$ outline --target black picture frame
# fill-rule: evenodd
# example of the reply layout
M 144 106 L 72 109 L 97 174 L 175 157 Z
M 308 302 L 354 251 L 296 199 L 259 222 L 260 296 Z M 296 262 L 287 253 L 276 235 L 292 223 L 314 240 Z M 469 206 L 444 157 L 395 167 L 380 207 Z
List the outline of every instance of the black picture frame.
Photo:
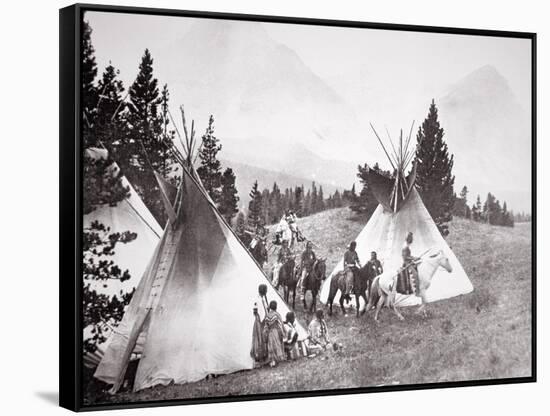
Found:
M 536 295 L 537 281 L 536 257 L 537 241 L 537 194 L 536 160 L 537 146 L 536 33 L 378 23 L 289 17 L 205 12 L 135 7 L 77 4 L 61 9 L 59 13 L 60 89 L 59 123 L 60 127 L 60 178 L 60 226 L 59 287 L 60 335 L 59 402 L 62 407 L 76 411 L 82 411 L 224 402 L 258 400 L 412 390 L 537 382 L 537 335 L 536 331 L 537 313 Z M 189 17 L 280 23 L 391 30 L 398 31 L 530 39 L 532 55 L 531 115 L 532 137 L 531 173 L 532 185 L 532 340 L 531 348 L 532 364 L 531 377 L 495 379 L 404 385 L 295 392 L 177 400 L 167 400 L 106 405 L 83 405 L 82 371 L 83 361 L 81 356 L 82 346 L 81 274 L 82 198 L 82 149 L 80 144 L 81 132 L 80 55 L 80 43 L 83 14 L 87 11 Z

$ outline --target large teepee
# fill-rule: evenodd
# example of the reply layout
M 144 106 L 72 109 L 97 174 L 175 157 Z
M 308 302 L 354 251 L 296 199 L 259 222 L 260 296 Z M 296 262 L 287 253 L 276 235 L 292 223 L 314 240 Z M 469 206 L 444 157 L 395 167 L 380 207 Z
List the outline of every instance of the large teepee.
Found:
M 95 373 L 95 377 L 113 386 L 113 391 L 117 391 L 123 380 L 128 363 L 135 350 L 137 340 L 142 339 L 144 343 L 134 382 L 134 391 L 161 384 L 194 382 L 212 374 L 221 374 L 254 368 L 254 361 L 251 355 L 253 317 L 253 307 L 257 303 L 261 318 L 265 313 L 258 292 L 259 284 L 267 285 L 267 300 L 277 300 L 279 313 L 283 316 L 290 310 L 267 279 L 263 272 L 238 239 L 219 213 L 204 189 L 188 157 L 183 165 L 181 182 L 174 206 L 168 209 L 170 219 L 121 323 L 110 340 L 104 356 Z M 298 324 L 299 340 L 307 337 L 304 329 Z M 191 155 L 193 146 L 188 143 L 185 147 Z
M 413 255 L 419 256 L 431 249 L 442 250 L 449 260 L 453 270 L 450 274 L 441 268 L 437 271 L 427 292 L 427 299 L 431 302 L 471 292 L 473 287 L 461 264 L 441 235 L 415 188 L 416 165 L 413 160 L 415 149 L 408 149 L 410 138 L 403 143 L 402 132 L 396 148 L 391 142 L 393 150 L 391 158 L 377 135 L 395 173 L 391 178 L 369 168 L 367 181 L 379 203 L 378 207 L 356 239 L 358 255 L 363 265 L 369 260 L 371 251 L 376 252 L 383 265 L 385 271 L 398 270 L 402 264 L 401 252 L 408 231 L 414 234 Z M 332 277 L 344 268 L 342 259 L 326 280 L 321 292 L 321 301 L 326 304 Z M 420 298 L 414 295 L 403 295 L 397 294 L 396 303 L 402 306 L 412 305 L 421 303 Z M 407 167 L 412 161 L 412 168 L 409 174 L 405 174 Z

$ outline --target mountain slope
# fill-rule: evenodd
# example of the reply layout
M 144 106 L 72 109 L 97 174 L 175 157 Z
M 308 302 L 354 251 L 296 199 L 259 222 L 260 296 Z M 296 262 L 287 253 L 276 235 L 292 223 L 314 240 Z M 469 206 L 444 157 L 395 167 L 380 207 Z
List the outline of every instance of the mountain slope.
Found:
M 304 185 L 306 192 L 311 186 L 312 180 L 307 178 L 296 176 L 286 173 L 249 165 L 229 160 L 221 159 L 222 166 L 232 168 L 236 176 L 236 185 L 240 199 L 239 204 L 240 209 L 247 208 L 250 200 L 249 193 L 254 182 L 258 181 L 260 191 L 266 188 L 270 190 L 273 188 L 273 183 L 276 182 L 279 188 L 283 191 L 287 188 Z M 322 186 L 324 195 L 326 198 L 335 191 L 342 188 L 333 185 L 316 181 L 317 186 Z
M 210 20 L 197 22 L 184 37 L 176 41 L 159 53 L 159 60 L 163 60 L 164 78 L 170 87 L 172 103 L 185 103 L 189 116 L 195 118 L 199 125 L 204 124 L 209 114 L 213 114 L 216 120 L 217 132 L 220 137 L 263 138 L 265 142 L 284 148 L 298 143 L 316 154 L 327 158 L 345 160 L 349 151 L 362 148 L 363 143 L 353 132 L 357 122 L 352 108 L 330 87 L 307 67 L 293 50 L 272 40 L 260 23 Z M 241 150 L 232 143 L 225 143 L 226 149 L 235 152 Z M 260 164 L 263 157 L 261 153 L 257 155 Z
M 471 201 L 475 198 L 475 193 L 482 193 L 482 200 L 488 191 L 496 194 L 497 198 L 506 200 L 514 209 L 530 211 L 530 123 L 524 110 L 518 102 L 504 77 L 493 66 L 485 66 L 468 75 L 453 86 L 438 102 L 441 123 L 446 131 L 446 139 L 452 152 L 455 156 L 454 172 L 457 179 L 457 188 L 466 185 L 472 190 Z

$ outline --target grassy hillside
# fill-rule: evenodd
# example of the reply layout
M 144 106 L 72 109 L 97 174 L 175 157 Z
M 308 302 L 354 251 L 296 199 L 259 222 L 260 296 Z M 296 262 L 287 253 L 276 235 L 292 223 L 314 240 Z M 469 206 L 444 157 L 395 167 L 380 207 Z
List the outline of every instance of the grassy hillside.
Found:
M 339 313 L 327 320 L 331 337 L 345 345 L 342 351 L 318 357 L 282 363 L 275 368 L 265 368 L 223 376 L 191 384 L 151 388 L 135 394 L 124 392 L 110 397 L 102 393 L 89 393 L 88 400 L 95 402 L 118 402 L 177 398 L 206 397 L 381 385 L 420 383 L 529 376 L 531 363 L 531 245 L 530 224 L 520 224 L 514 228 L 495 227 L 455 218 L 451 225 L 448 242 L 466 270 L 475 288 L 473 293 L 430 304 L 428 319 L 417 316 L 411 308 L 401 309 L 406 321 L 400 322 L 390 311 L 383 311 L 379 324 L 374 323 L 371 314 L 357 318 L 351 315 L 346 318 Z M 317 253 L 328 258 L 329 272 L 343 254 L 345 247 L 362 229 L 364 222 L 352 216 L 347 208 L 323 212 L 299 221 L 306 236 L 318 244 Z M 297 316 L 305 326 L 312 317 L 297 305 Z

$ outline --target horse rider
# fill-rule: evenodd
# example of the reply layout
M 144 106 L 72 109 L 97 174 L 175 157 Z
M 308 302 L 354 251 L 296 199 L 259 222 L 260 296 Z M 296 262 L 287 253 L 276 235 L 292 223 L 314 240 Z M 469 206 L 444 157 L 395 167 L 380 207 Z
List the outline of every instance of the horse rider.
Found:
M 357 243 L 354 241 L 352 241 L 349 246 L 348 250 L 344 253 L 344 271 L 351 270 L 355 278 L 361 268 L 361 264 L 356 250 Z M 346 287 L 346 294 L 352 293 L 353 287 Z M 346 286 L 348 286 L 348 282 L 346 278 Z
M 281 237 L 280 238 L 281 244 L 285 241 L 286 241 L 288 246 L 292 245 L 291 244 L 292 238 L 293 236 L 292 231 L 289 224 L 287 220 L 287 216 L 283 215 L 277 227 L 276 231 L 276 235 Z M 280 239 L 276 237 L 278 241 Z
M 272 281 L 274 287 L 278 287 L 279 279 L 279 275 L 281 267 L 292 257 L 292 252 L 289 247 L 288 240 L 283 240 L 282 245 L 278 253 L 277 262 L 274 267 L 273 272 L 273 283 Z
M 297 226 L 297 217 L 295 213 L 291 210 L 286 211 L 286 220 L 289 225 L 292 234 L 291 247 L 294 243 L 294 241 L 300 242 L 304 241 L 304 238 Z
M 306 281 L 306 277 L 312 270 L 315 263 L 317 259 L 315 254 L 313 250 L 313 245 L 311 241 L 307 241 L 305 249 L 301 256 L 301 261 L 300 265 L 301 275 L 298 285 L 301 290 L 301 300 L 305 300 L 305 295 L 306 289 L 305 285 Z
M 377 253 L 374 251 L 372 251 L 370 260 L 367 262 L 365 267 L 366 269 L 368 278 L 372 281 L 375 277 L 383 273 L 383 268 L 381 263 L 377 258 Z
M 266 238 L 266 230 L 264 226 L 258 225 L 256 228 L 256 232 L 254 233 L 249 233 L 253 236 L 249 245 L 249 250 L 252 252 L 258 243 L 263 242 L 261 241 L 265 242 Z
M 417 266 L 419 258 L 412 255 L 411 246 L 413 242 L 413 233 L 408 231 L 402 251 L 403 264 L 399 276 L 397 285 L 399 293 L 412 294 L 413 292 L 411 281 L 417 282 L 418 273 Z

